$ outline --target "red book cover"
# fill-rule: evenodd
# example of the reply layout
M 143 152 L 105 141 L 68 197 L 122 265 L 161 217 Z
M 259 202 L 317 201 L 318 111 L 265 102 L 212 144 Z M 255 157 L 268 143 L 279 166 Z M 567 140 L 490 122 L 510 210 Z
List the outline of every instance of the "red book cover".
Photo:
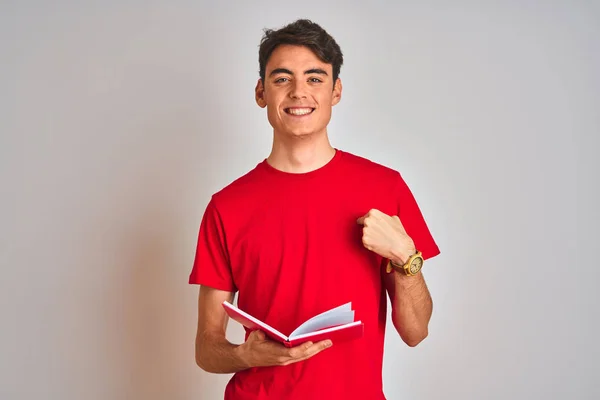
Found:
M 293 347 L 305 342 L 310 341 L 315 342 L 328 339 L 335 343 L 356 339 L 362 337 L 364 332 L 364 324 L 360 321 L 354 321 L 354 312 L 351 308 L 351 303 L 347 303 L 341 306 L 331 309 L 308 320 L 302 324 L 290 334 L 286 335 L 278 331 L 274 328 L 243 311 L 226 301 L 222 304 L 229 316 L 250 330 L 261 330 L 270 338 L 281 343 L 287 347 Z

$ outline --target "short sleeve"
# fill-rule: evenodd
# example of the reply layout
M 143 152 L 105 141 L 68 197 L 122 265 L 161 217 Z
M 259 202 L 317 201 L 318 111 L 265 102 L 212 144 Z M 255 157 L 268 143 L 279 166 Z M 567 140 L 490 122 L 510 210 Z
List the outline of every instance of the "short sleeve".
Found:
M 398 174 L 398 179 L 396 192 L 398 211 L 398 216 L 408 235 L 413 239 L 416 249 L 421 252 L 424 259 L 431 258 L 441 253 L 429 229 L 413 194 L 400 174 Z
M 208 286 L 216 289 L 233 292 L 237 291 L 233 279 L 229 259 L 226 243 L 226 236 L 222 221 L 213 197 L 207 206 L 200 225 L 196 251 L 194 262 L 189 278 L 189 283 Z

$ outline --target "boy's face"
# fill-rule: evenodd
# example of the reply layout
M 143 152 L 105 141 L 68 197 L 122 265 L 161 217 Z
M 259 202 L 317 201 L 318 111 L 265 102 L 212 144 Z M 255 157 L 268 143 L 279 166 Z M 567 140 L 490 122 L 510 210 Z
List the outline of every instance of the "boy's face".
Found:
M 267 63 L 264 82 L 259 79 L 255 91 L 257 104 L 262 108 L 267 107 L 268 120 L 274 129 L 275 134 L 290 137 L 301 137 L 316 134 L 324 134 L 331 117 L 332 107 L 340 101 L 342 88 L 339 77 L 334 85 L 332 74 L 332 65 L 324 63 L 307 47 L 291 45 L 280 45 L 273 52 Z

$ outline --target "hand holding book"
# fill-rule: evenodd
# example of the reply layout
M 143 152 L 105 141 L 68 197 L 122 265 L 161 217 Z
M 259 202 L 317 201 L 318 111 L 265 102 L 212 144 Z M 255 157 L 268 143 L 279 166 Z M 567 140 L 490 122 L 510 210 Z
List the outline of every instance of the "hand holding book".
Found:
M 332 346 L 331 340 L 325 340 L 314 343 L 310 341 L 306 342 L 294 347 L 287 347 L 278 342 L 271 340 L 261 330 L 256 330 L 250 333 L 246 342 L 241 345 L 237 348 L 240 359 L 243 360 L 247 367 L 283 366 L 305 360 Z
M 283 334 L 272 327 L 225 301 L 223 306 L 230 317 L 252 331 L 245 343 L 239 346 L 237 350 L 240 357 L 248 367 L 286 365 L 307 359 L 330 347 L 333 342 L 340 342 L 360 338 L 363 334 L 363 322 L 354 320 L 354 312 L 351 308 L 351 303 L 345 304 L 315 316 L 302 324 L 288 336 Z

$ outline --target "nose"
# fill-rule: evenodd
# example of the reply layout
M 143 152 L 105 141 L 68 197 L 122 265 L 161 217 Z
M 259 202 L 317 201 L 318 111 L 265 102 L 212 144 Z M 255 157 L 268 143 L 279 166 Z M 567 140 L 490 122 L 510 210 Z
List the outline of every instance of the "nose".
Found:
M 291 98 L 295 99 L 306 98 L 306 83 L 301 80 L 295 79 L 297 80 L 294 80 L 291 86 L 290 94 L 289 94 Z

